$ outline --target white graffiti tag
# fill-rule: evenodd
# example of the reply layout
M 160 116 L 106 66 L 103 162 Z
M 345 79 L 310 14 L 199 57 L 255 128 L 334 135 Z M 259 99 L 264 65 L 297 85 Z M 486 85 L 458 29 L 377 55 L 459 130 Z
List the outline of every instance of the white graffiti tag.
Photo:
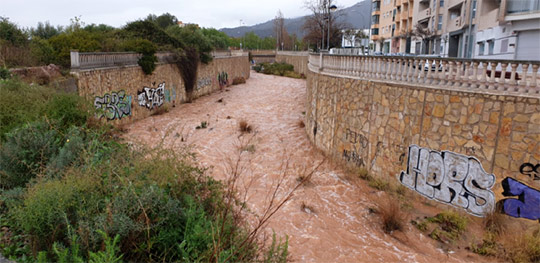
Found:
M 407 172 L 402 171 L 400 175 L 400 180 L 402 184 L 414 190 L 428 198 L 436 200 L 444 203 L 463 208 L 473 215 L 482 217 L 493 210 L 495 205 L 495 197 L 491 189 L 495 182 L 495 176 L 485 172 L 480 163 L 476 158 L 462 155 L 447 151 L 439 152 L 420 147 L 412 144 L 409 148 L 409 154 Z
M 163 105 L 165 96 L 165 82 L 164 82 L 160 84 L 159 84 L 157 88 L 154 88 L 144 87 L 142 91 L 138 92 L 138 102 L 140 106 L 147 107 L 148 109 L 152 109 L 155 107 L 159 107 Z

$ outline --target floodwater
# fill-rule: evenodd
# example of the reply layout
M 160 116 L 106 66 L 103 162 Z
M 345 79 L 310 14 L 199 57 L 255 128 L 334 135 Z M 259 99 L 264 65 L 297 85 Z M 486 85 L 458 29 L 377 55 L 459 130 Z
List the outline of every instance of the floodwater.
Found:
M 190 144 L 201 165 L 209 167 L 209 175 L 221 180 L 229 177 L 236 161 L 240 159 L 240 177 L 239 192 L 246 197 L 249 208 L 255 216 L 263 213 L 275 188 L 279 184 L 277 199 L 283 198 L 297 183 L 299 179 L 315 170 L 311 179 L 307 184 L 299 187 L 292 197 L 270 220 L 265 230 L 271 234 L 273 229 L 278 236 L 288 235 L 291 260 L 297 262 L 467 262 L 465 258 L 439 249 L 434 241 L 419 232 L 407 222 L 405 234 L 391 236 L 382 232 L 378 216 L 370 212 L 370 208 L 376 207 L 375 201 L 385 194 L 367 187 L 365 183 L 347 179 L 343 172 L 329 161 L 311 145 L 300 123 L 304 117 L 306 95 L 305 80 L 265 75 L 252 72 L 246 84 L 230 87 L 225 91 L 197 99 L 193 103 L 179 105 L 166 114 L 150 117 L 127 126 L 128 132 L 125 136 L 127 141 L 152 145 L 162 143 L 167 147 L 184 147 Z M 251 133 L 242 135 L 238 124 L 242 119 L 254 128 Z M 203 122 L 208 122 L 205 129 L 195 129 Z

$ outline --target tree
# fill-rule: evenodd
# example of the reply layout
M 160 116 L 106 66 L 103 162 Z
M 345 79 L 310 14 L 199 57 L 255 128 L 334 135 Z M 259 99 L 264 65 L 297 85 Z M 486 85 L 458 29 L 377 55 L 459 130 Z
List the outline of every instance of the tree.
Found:
M 328 12 L 327 7 L 334 4 L 334 0 L 326 0 L 322 1 L 316 0 L 305 0 L 304 7 L 313 13 L 306 18 L 304 25 L 302 27 L 305 33 L 304 42 L 315 43 L 319 48 L 326 47 L 326 43 L 322 43 L 327 41 L 328 29 L 328 24 L 330 27 L 330 47 L 339 46 L 341 39 L 341 30 L 348 26 L 339 19 L 343 16 L 343 13 L 338 12 L 334 13 Z
M 199 61 L 206 64 L 212 60 L 211 52 L 213 51 L 212 41 L 203 34 L 201 29 L 196 25 L 191 25 L 191 24 L 181 28 L 177 26 L 168 28 L 167 33 L 171 36 L 182 42 L 184 45 L 184 50 L 188 47 L 192 47 L 198 52 L 199 56 Z M 185 54 L 188 58 L 192 57 L 191 50 Z
M 411 34 L 411 35 L 416 37 L 417 38 L 421 39 L 422 43 L 422 49 L 421 54 L 426 54 L 430 52 L 427 48 L 429 43 L 435 36 L 435 32 L 432 32 L 427 26 L 423 26 L 420 24 L 416 24 Z
M 13 45 L 19 46 L 26 45 L 28 42 L 28 38 L 24 32 L 23 31 L 19 29 L 17 25 L 11 22 L 10 22 L 8 18 L 0 17 L 0 40 L 4 40 L 7 41 Z
M 282 13 L 279 9 L 278 12 L 276 16 L 273 21 L 274 25 L 273 29 L 276 41 L 276 48 L 279 49 L 284 41 L 284 39 L 287 35 L 286 28 L 285 30 L 284 18 Z
M 227 49 L 229 45 L 230 37 L 225 34 L 225 33 L 213 28 L 204 28 L 202 29 L 201 30 L 202 34 L 208 38 L 215 49 Z
M 39 22 L 36 28 L 34 28 L 30 29 L 30 33 L 32 37 L 38 37 L 46 40 L 61 33 L 64 29 L 60 26 L 55 27 L 50 24 L 49 21 L 44 22 L 46 23 Z

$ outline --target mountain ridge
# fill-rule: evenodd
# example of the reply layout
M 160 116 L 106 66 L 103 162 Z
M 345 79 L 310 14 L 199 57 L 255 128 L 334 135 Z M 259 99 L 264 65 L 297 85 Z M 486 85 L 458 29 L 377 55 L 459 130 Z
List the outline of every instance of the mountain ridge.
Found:
M 336 11 L 337 12 L 342 14 L 341 21 L 347 23 L 352 28 L 357 29 L 370 28 L 371 5 L 371 1 L 364 0 L 346 8 Z M 251 26 L 244 26 L 232 28 L 223 28 L 219 30 L 231 37 L 241 37 L 249 32 L 253 32 L 261 38 L 270 37 L 273 35 L 273 20 L 268 21 Z M 286 18 L 284 22 L 287 32 L 291 35 L 296 34 L 300 39 L 305 35 L 302 29 L 302 25 L 304 24 L 305 20 L 308 15 L 294 18 Z

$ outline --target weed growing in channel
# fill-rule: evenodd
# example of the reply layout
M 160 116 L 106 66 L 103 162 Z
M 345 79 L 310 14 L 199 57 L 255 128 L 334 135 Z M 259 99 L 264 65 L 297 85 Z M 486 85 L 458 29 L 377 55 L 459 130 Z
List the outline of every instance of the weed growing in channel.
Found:
M 240 120 L 239 125 L 238 123 L 240 132 L 245 133 L 251 133 L 253 129 L 253 127 L 245 120 Z
M 379 202 L 377 211 L 381 218 L 382 227 L 385 233 L 391 233 L 394 231 L 404 231 L 404 224 L 407 220 L 407 215 L 401 209 L 400 202 L 389 197 L 383 201 Z

